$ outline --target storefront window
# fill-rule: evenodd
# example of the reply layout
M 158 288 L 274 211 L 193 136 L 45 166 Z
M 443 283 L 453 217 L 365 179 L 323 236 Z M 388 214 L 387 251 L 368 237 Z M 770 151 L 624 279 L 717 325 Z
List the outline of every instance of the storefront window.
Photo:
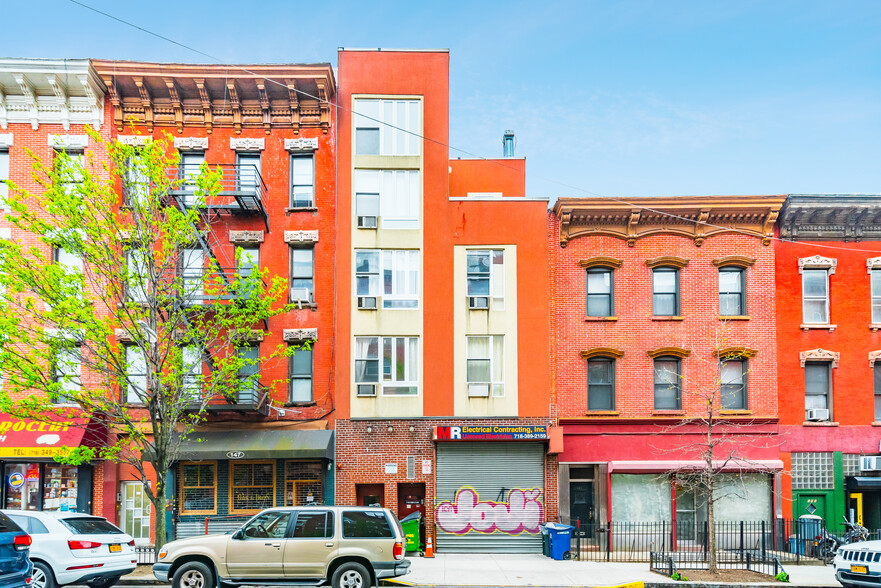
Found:
M 5 508 L 12 510 L 39 510 L 39 502 L 40 483 L 39 474 L 39 464 L 6 464 L 4 472 L 4 482 L 6 486 L 6 495 Z
M 324 467 L 320 461 L 287 461 L 285 465 L 285 506 L 300 506 L 312 504 L 322 504 L 323 492 L 322 480 Z
M 212 513 L 216 511 L 216 463 L 196 463 L 194 464 L 181 464 L 181 477 L 182 513 L 186 514 L 201 513 Z
M 275 464 L 271 462 L 236 462 L 231 464 L 231 511 L 255 511 L 274 506 L 275 468 Z
M 43 511 L 62 510 L 76 510 L 77 500 L 77 466 L 47 465 L 45 469 L 43 493 Z

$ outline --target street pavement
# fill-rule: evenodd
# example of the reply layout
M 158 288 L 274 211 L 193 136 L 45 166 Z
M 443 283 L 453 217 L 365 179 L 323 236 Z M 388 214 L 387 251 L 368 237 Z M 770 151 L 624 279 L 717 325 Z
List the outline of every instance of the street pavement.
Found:
M 534 586 L 553 587 L 612 586 L 642 581 L 646 588 L 668 588 L 675 582 L 669 578 L 649 571 L 649 563 L 613 563 L 582 561 L 558 561 L 536 554 L 438 554 L 433 558 L 411 557 L 411 573 L 398 579 L 417 586 L 450 587 L 477 586 L 484 587 Z M 821 587 L 842 588 L 835 578 L 832 566 L 806 566 L 786 565 L 785 570 L 790 574 L 790 587 Z M 122 578 L 119 585 L 130 586 L 159 585 L 150 572 L 150 566 L 139 566 L 135 573 Z M 716 588 L 727 586 L 775 586 L 783 588 L 779 582 L 743 584 L 702 584 Z M 687 582 L 691 585 L 700 584 L 695 582 Z

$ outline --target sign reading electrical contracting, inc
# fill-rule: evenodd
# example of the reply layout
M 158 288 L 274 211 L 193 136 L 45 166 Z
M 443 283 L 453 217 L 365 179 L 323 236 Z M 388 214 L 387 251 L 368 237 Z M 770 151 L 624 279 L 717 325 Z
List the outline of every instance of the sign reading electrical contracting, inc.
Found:
M 548 440 L 548 426 L 519 425 L 462 425 L 458 426 L 434 426 L 433 440 L 438 441 L 508 441 L 531 440 Z

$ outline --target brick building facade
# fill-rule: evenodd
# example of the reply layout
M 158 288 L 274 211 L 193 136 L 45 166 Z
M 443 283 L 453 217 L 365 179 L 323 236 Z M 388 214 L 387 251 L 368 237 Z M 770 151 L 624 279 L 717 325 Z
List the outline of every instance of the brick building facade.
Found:
M 701 442 L 712 405 L 715 437 L 729 442 L 716 448 L 716 461 L 736 457 L 730 468 L 752 472 L 743 475 L 752 513 L 769 521 L 779 510 L 772 499 L 781 465 L 771 439 L 777 430 L 777 387 L 775 325 L 773 221 L 784 197 L 688 197 L 640 199 L 625 203 L 604 199 L 558 199 L 550 217 L 548 239 L 551 261 L 554 401 L 564 438 L 559 471 L 561 517 L 585 524 L 591 540 L 605 540 L 589 529 L 609 521 L 679 521 L 679 540 L 692 539 L 703 516 L 700 497 L 678 489 L 670 480 L 701 467 Z M 745 501 L 731 500 L 717 504 L 717 519 L 742 517 Z

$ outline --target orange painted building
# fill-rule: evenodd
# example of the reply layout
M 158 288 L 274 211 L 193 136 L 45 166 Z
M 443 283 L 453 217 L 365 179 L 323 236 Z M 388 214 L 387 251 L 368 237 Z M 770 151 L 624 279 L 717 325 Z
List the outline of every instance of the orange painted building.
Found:
M 881 363 L 875 363 L 881 352 L 881 233 L 878 229 L 881 199 L 878 195 L 790 195 L 778 221 L 781 242 L 776 243 L 777 325 L 781 450 L 787 472 L 783 479 L 784 510 L 795 517 L 816 512 L 830 525 L 840 525 L 843 516 L 856 516 L 869 528 L 881 527 L 881 461 L 878 457 L 881 438 Z
M 202 162 L 224 173 L 217 205 L 208 202 L 203 214 L 203 239 L 186 252 L 188 266 L 207 270 L 209 257 L 216 259 L 223 272 L 237 272 L 237 247 L 271 277 L 282 276 L 288 283 L 288 301 L 297 304 L 294 310 L 269 320 L 264 331 L 242 345 L 238 352 L 265 355 L 259 351 L 286 344 L 301 346 L 292 360 L 279 359 L 259 366 L 259 386 L 255 394 L 209 402 L 206 421 L 181 450 L 182 458 L 168 475 L 170 507 L 165 514 L 174 531 L 169 538 L 228 530 L 267 506 L 333 503 L 333 338 L 335 209 L 334 110 L 336 83 L 330 65 L 252 65 L 242 68 L 209 65 L 144 63 L 97 60 L 93 64 L 108 90 L 106 107 L 112 138 L 132 145 L 169 136 L 169 147 L 179 151 L 179 174 L 197 173 Z M 99 512 L 143 541 L 149 541 L 152 512 L 139 508 L 141 489 L 131 469 L 107 462 L 101 468 L 103 495 L 108 498 Z
M 425 529 L 439 551 L 541 551 L 538 523 L 556 518 L 556 460 L 548 451 L 550 429 L 548 271 L 545 237 L 546 202 L 525 196 L 525 159 L 473 160 L 449 159 L 449 54 L 445 51 L 341 50 L 339 54 L 338 206 L 336 340 L 336 503 L 384 504 L 402 518 L 417 511 L 424 515 Z M 497 522 L 489 525 L 463 514 L 472 509 L 493 509 Z

